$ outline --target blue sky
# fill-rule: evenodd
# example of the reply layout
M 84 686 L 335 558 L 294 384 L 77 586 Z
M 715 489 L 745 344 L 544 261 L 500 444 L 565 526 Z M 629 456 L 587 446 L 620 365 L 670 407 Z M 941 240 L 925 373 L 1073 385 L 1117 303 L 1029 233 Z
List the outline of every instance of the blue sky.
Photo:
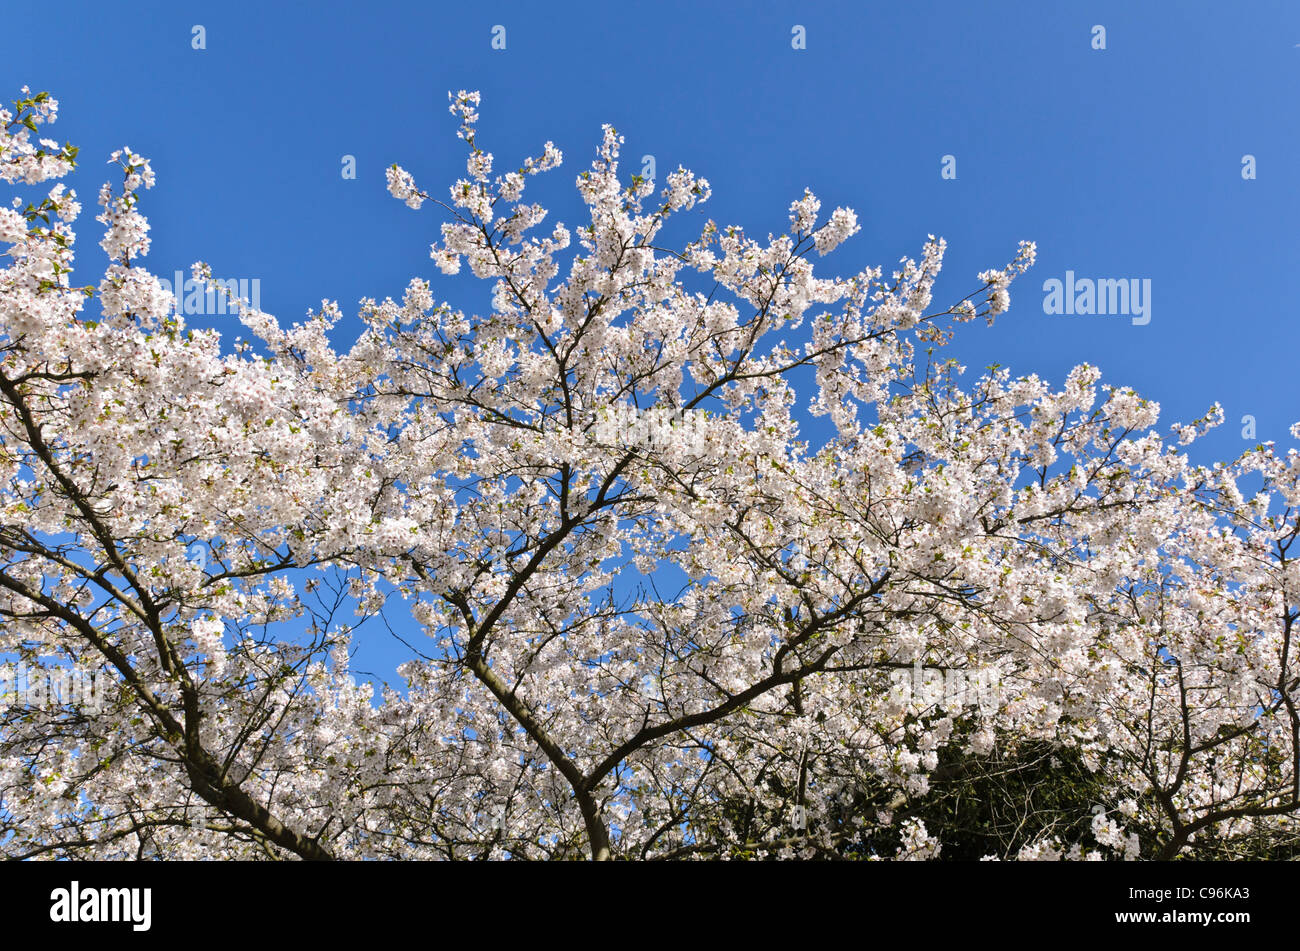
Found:
M 1300 5 L 1287 2 L 1190 3 L 1078 2 L 628 3 L 140 2 L 125 6 L 70 0 L 55 6 L 28 3 L 7 11 L 3 95 L 12 100 L 22 84 L 55 94 L 62 107 L 52 134 L 81 146 L 80 280 L 91 281 L 105 263 L 91 209 L 109 151 L 125 145 L 151 158 L 159 181 L 142 206 L 154 229 L 148 266 L 163 276 L 206 260 L 218 277 L 261 279 L 261 307 L 292 323 L 328 297 L 352 313 L 359 297 L 398 297 L 412 275 L 430 278 L 436 296 L 479 311 L 490 304 L 486 283 L 441 276 L 427 254 L 441 220 L 434 205 L 413 213 L 385 191 L 384 167 L 397 161 L 437 195 L 464 173 L 463 150 L 446 107 L 448 90 L 481 89 L 480 143 L 507 169 L 551 138 L 565 153 L 565 165 L 528 191 L 571 227 L 581 220 L 572 180 L 593 158 L 603 121 L 625 134 L 625 174 L 654 154 L 661 177 L 680 163 L 711 180 L 715 197 L 697 214 L 760 235 L 785 229 L 788 204 L 810 186 L 828 211 L 840 204 L 856 208 L 863 230 L 823 265 L 840 273 L 918 255 L 927 233 L 947 238 L 950 252 L 935 300 L 953 302 L 976 286 L 975 273 L 1010 261 L 1020 238 L 1038 242 L 1038 264 L 1013 287 L 1011 311 L 994 326 L 967 325 L 950 351 L 975 373 L 992 362 L 1060 384 L 1069 368 L 1084 360 L 1163 405 L 1161 428 L 1223 403 L 1228 422 L 1196 449 L 1202 461 L 1231 457 L 1257 440 L 1242 439 L 1242 416 L 1255 416 L 1258 440 L 1289 441 L 1286 428 L 1300 417 L 1294 377 L 1300 343 L 1297 221 L 1300 217 L 1300 120 L 1294 107 L 1300 70 Z M 1151 280 L 1151 320 L 1044 314 L 1044 280 L 1076 276 Z M 239 329 L 230 317 L 197 318 L 191 324 Z M 341 177 L 344 155 L 356 156 L 357 179 Z M 204 26 L 206 50 L 191 49 L 193 26 Z M 1255 156 L 1257 179 L 1242 179 L 1244 155 Z M 794 26 L 804 26 L 807 49 L 791 49 Z M 940 177 L 945 154 L 956 159 L 956 179 Z M 506 49 L 490 46 L 496 25 L 505 26 Z M 1106 49 L 1092 49 L 1096 25 L 1106 27 Z

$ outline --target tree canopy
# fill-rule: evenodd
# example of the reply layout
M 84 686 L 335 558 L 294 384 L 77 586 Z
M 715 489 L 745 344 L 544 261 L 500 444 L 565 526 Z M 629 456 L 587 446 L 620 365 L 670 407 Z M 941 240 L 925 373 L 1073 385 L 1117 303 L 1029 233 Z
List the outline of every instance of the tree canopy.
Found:
M 571 230 L 522 197 L 532 179 L 563 162 L 552 142 L 505 174 L 478 142 L 478 93 L 452 95 L 467 172 L 438 199 L 393 165 L 388 190 L 413 209 L 436 205 L 444 219 L 430 256 L 449 275 L 466 266 L 492 290 L 477 314 L 438 303 L 432 283 L 415 277 L 397 299 L 360 302 L 361 333 L 341 348 L 337 303 L 288 328 L 247 301 L 236 302 L 249 342 L 187 327 L 169 291 L 141 263 L 151 244 L 140 195 L 155 183 L 149 160 L 126 149 L 111 156 L 122 174 L 97 196 L 110 265 L 94 286 L 72 281 L 78 196 L 61 184 L 0 214 L 9 259 L 0 283 L 0 651 L 33 672 L 106 672 L 93 706 L 11 693 L 0 716 L 0 851 L 9 856 L 188 858 L 1157 857 L 1289 854 L 1300 797 L 1299 669 L 1293 648 L 1300 572 L 1288 551 L 1300 531 L 1300 455 L 1264 444 L 1211 468 L 1191 462 L 1184 447 L 1222 420 L 1221 409 L 1159 435 L 1159 406 L 1079 365 L 1060 387 L 995 366 L 974 379 L 938 353 L 966 323 L 1006 312 L 1010 285 L 1035 259 L 1028 241 L 951 307 L 931 302 L 946 245 L 934 237 L 896 269 L 817 277 L 813 265 L 859 230 L 855 212 L 798 196 L 785 233 L 762 239 L 700 217 L 711 183 L 680 167 L 661 182 L 619 176 L 620 135 L 606 125 L 594 161 L 575 181 L 590 220 Z M 70 173 L 78 152 L 41 136 L 58 102 L 28 91 L 0 117 L 0 177 L 13 186 L 37 186 Z M 376 691 L 349 670 L 349 644 L 386 626 L 410 647 L 399 686 Z M 678 249 L 659 244 L 670 217 L 697 221 L 698 237 Z

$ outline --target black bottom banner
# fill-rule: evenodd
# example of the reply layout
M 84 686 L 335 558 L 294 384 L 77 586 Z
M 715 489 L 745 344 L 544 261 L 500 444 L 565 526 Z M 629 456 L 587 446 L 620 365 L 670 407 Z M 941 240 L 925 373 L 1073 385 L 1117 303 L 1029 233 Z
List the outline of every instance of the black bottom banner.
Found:
M 1276 930 L 1290 925 L 1288 896 L 1296 885 L 1290 863 L 1221 864 L 887 863 L 684 863 L 674 864 L 358 863 L 348 864 L 23 862 L 0 865 L 7 941 L 28 937 L 75 941 L 109 936 L 129 943 L 198 938 L 221 940 L 369 936 L 380 940 L 393 929 L 422 931 L 434 943 L 470 929 L 485 938 L 568 933 L 675 945 L 692 933 L 736 940 L 751 932 L 771 939 L 773 928 L 793 929 L 808 937 L 841 935 L 846 927 L 866 941 L 881 937 L 998 939 L 1142 932 L 1179 940 L 1191 929 L 1229 939 L 1263 925 Z

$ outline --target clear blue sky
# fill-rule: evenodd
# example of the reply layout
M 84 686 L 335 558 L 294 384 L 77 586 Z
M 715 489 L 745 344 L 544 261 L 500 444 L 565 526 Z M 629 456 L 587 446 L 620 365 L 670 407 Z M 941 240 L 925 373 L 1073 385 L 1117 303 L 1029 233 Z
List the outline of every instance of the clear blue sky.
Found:
M 1300 210 L 1300 3 L 977 2 L 651 3 L 138 2 L 127 5 L 70 1 L 56 5 L 22 4 L 5 11 L 4 98 L 13 99 L 22 83 L 55 94 L 62 106 L 53 134 L 81 145 L 80 279 L 89 280 L 103 267 L 93 203 L 108 153 L 124 144 L 152 159 L 159 185 L 143 197 L 154 240 L 147 264 L 162 276 L 205 259 L 218 277 L 261 278 L 261 306 L 289 323 L 330 297 L 350 313 L 361 296 L 397 298 L 412 275 L 431 278 L 435 294 L 467 309 L 488 307 L 487 284 L 441 276 L 427 254 L 441 218 L 431 205 L 416 214 L 386 194 L 383 170 L 395 161 L 438 195 L 465 170 L 447 106 L 447 90 L 481 89 L 480 143 L 507 169 L 551 138 L 565 153 L 565 166 L 528 191 L 571 227 L 580 222 L 572 181 L 593 157 L 603 121 L 627 136 L 624 170 L 629 176 L 652 153 L 662 176 L 680 163 L 711 180 L 715 195 L 702 214 L 760 235 L 784 229 L 788 204 L 810 186 L 828 211 L 840 203 L 856 208 L 864 231 L 826 261 L 838 273 L 917 255 L 928 232 L 947 238 L 950 251 L 936 301 L 947 303 L 974 288 L 976 272 L 1009 261 L 1020 238 L 1038 241 L 1039 262 L 1013 289 L 1011 311 L 992 328 L 971 323 L 951 350 L 974 373 L 992 361 L 1060 383 L 1071 366 L 1084 360 L 1163 405 L 1162 425 L 1198 416 L 1218 399 L 1228 422 L 1196 452 L 1205 461 L 1242 450 L 1241 416 L 1256 416 L 1258 439 L 1288 444 L 1287 427 L 1300 417 L 1295 378 L 1300 342 L 1297 222 Z M 1127 318 L 1044 315 L 1042 283 L 1069 270 L 1080 277 L 1151 279 L 1151 322 L 1135 327 Z M 342 156 L 356 156 L 357 180 L 341 178 Z M 956 180 L 940 177 L 943 155 L 956 156 Z M 1245 154 L 1256 156 L 1257 180 L 1242 180 Z M 190 48 L 195 24 L 206 30 L 206 50 Z M 795 24 L 806 30 L 806 50 L 790 48 Z M 1094 25 L 1106 27 L 1106 50 L 1092 49 Z M 490 48 L 497 24 L 506 27 L 506 50 Z

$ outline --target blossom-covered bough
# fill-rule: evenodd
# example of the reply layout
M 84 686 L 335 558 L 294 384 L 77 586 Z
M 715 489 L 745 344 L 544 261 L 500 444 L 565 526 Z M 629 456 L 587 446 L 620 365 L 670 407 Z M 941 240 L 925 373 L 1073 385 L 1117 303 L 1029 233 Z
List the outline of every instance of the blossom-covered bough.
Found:
M 708 199 L 710 184 L 682 168 L 655 182 L 618 179 L 619 135 L 606 126 L 596 161 L 576 181 L 591 219 L 572 232 L 522 197 L 530 178 L 561 164 L 554 145 L 502 176 L 476 141 L 478 94 L 450 98 L 468 150 L 467 176 L 437 201 L 394 165 L 388 188 L 413 209 L 431 201 L 448 212 L 432 257 L 447 274 L 466 264 L 493 289 L 481 315 L 437 304 L 428 281 L 413 279 L 400 300 L 362 301 L 363 330 L 346 351 L 330 339 L 341 312 L 333 302 L 290 329 L 242 302 L 239 315 L 258 343 L 222 347 L 218 332 L 186 328 L 168 292 L 139 262 L 150 246 L 137 194 L 154 183 L 149 161 L 125 149 L 111 158 L 123 176 L 98 196 L 111 265 L 94 287 L 72 281 L 76 193 L 58 184 L 40 200 L 0 210 L 9 259 L 0 279 L 0 652 L 27 665 L 109 671 L 111 686 L 95 709 L 10 693 L 0 716 L 0 850 L 10 857 L 308 858 L 814 856 L 935 857 L 964 847 L 925 804 L 955 781 L 1032 754 L 1088 776 L 1084 799 L 980 846 L 1003 858 L 1281 854 L 1300 806 L 1296 565 L 1288 550 L 1300 529 L 1300 457 L 1262 445 L 1228 465 L 1194 466 L 1181 448 L 1222 418 L 1217 408 L 1167 441 L 1154 431 L 1159 407 L 1079 366 L 1059 389 L 994 368 L 963 390 L 960 366 L 932 359 L 959 324 L 1007 310 L 1010 282 L 1034 261 L 1030 244 L 952 308 L 930 306 L 945 244 L 931 238 L 920 260 L 834 279 L 814 276 L 812 263 L 859 230 L 854 213 L 838 207 L 824 222 L 811 192 L 791 204 L 789 232 L 763 241 L 709 221 L 681 251 L 659 245 L 665 223 Z M 29 92 L 0 117 L 0 178 L 29 187 L 67 174 L 77 151 L 38 136 L 57 103 Z M 392 632 L 411 648 L 398 688 L 375 695 L 348 670 L 349 644 Z M 834 424 L 812 439 L 805 410 Z

